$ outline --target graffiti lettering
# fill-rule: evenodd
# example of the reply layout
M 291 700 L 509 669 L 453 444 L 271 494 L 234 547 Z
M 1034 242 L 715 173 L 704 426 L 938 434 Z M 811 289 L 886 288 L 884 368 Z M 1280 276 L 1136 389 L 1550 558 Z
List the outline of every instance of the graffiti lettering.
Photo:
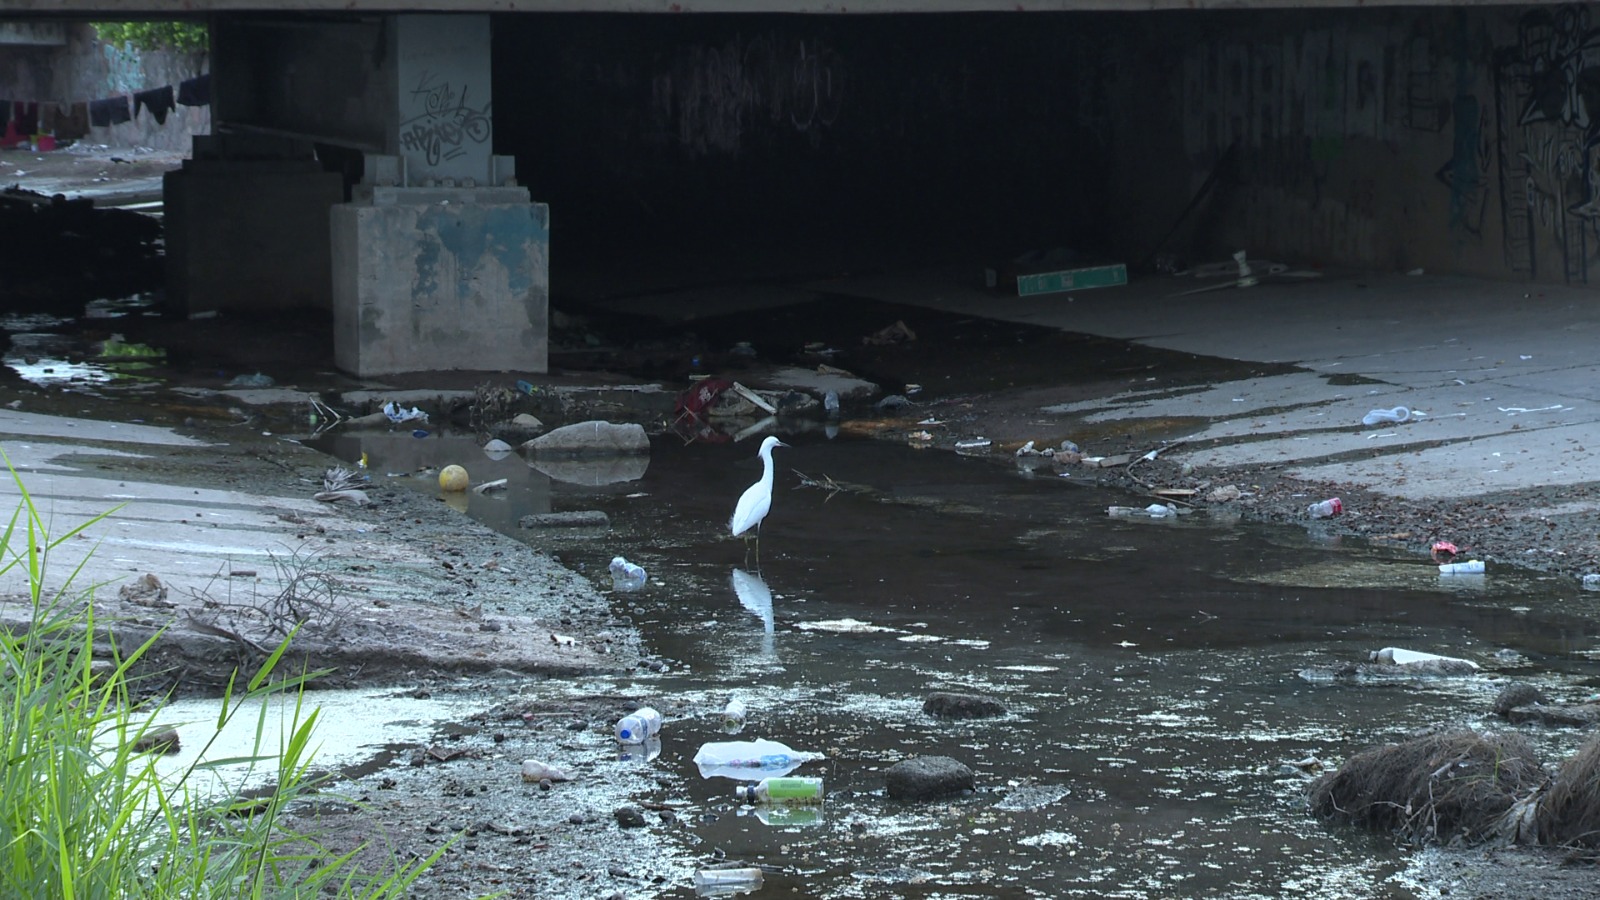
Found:
M 467 143 L 484 144 L 492 136 L 491 105 L 487 104 L 476 110 L 467 104 L 468 86 L 463 86 L 458 95 L 449 82 L 436 82 L 431 74 L 424 72 L 411 92 L 413 102 L 422 112 L 400 123 L 399 142 L 402 150 L 422 154 L 428 165 L 436 165 L 443 160 L 453 159 L 465 153 Z

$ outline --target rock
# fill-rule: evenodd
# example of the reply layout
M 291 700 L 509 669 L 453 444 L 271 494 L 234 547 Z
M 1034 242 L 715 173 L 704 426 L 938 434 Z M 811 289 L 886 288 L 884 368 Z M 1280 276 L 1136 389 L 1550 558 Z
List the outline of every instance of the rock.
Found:
M 1536 724 L 1555 727 L 1589 727 L 1600 721 L 1600 704 L 1592 703 L 1550 706 L 1533 703 L 1508 710 L 1505 715 L 1508 721 L 1514 724 Z
M 979 695 L 949 692 L 934 692 L 925 699 L 923 711 L 932 715 L 950 718 L 981 718 L 1002 715 L 1007 712 L 1006 707 L 997 701 Z
M 646 822 L 641 810 L 631 806 L 625 806 L 615 809 L 613 814 L 620 828 L 636 828 L 645 827 Z
M 521 518 L 518 523 L 523 529 L 548 528 L 609 527 L 609 518 L 604 512 L 595 510 L 526 515 Z
M 545 426 L 538 418 L 526 413 L 520 413 L 511 419 L 494 423 L 489 429 L 492 436 L 514 446 L 522 444 L 545 432 Z
M 1494 701 L 1493 710 L 1497 715 L 1505 716 L 1515 708 L 1537 704 L 1547 704 L 1548 700 L 1538 688 L 1524 682 L 1515 682 L 1510 684 L 1501 691 Z
M 921 757 L 899 762 L 885 772 L 887 793 L 890 797 L 905 802 L 920 802 L 974 790 L 975 780 L 972 770 L 960 762 L 948 757 Z
M 603 421 L 589 421 L 555 429 L 524 444 L 524 449 L 533 454 L 543 456 L 599 456 L 649 453 L 649 442 L 643 427 L 637 423 L 614 424 Z
M 513 448 L 503 440 L 497 438 L 489 440 L 482 448 L 485 453 L 492 454 L 509 454 Z
M 169 727 L 151 729 L 133 741 L 131 745 L 131 750 L 136 753 L 149 752 L 164 754 L 174 754 L 179 752 L 181 748 L 180 738 L 175 728 Z

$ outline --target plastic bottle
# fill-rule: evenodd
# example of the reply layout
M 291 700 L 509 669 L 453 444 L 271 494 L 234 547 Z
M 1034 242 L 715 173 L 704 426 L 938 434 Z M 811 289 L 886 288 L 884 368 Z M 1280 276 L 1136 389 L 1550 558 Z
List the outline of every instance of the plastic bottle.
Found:
M 1329 518 L 1340 515 L 1342 511 L 1342 501 L 1336 497 L 1330 499 L 1311 504 L 1307 508 L 1308 515 L 1313 518 Z
M 1463 574 L 1481 574 L 1485 572 L 1485 563 L 1479 560 L 1443 564 L 1439 565 L 1440 575 Z
M 660 733 L 662 722 L 661 714 L 653 708 L 643 707 L 619 720 L 615 727 L 615 733 L 618 741 L 627 744 L 642 743 Z
M 657 737 L 652 737 L 641 743 L 628 744 L 628 743 L 619 744 L 617 758 L 619 762 L 628 763 L 647 763 L 656 759 L 660 755 L 662 748 L 662 741 Z
M 825 393 L 823 403 L 826 414 L 830 418 L 837 418 L 840 414 L 840 401 L 838 395 L 835 391 L 830 390 Z
M 708 869 L 697 871 L 694 876 L 695 891 L 702 896 L 715 895 L 723 895 L 755 891 L 763 886 L 763 871 L 758 867 L 742 867 L 740 868 L 728 868 Z
M 755 806 L 751 811 L 756 819 L 766 826 L 779 828 L 788 827 L 805 827 L 821 825 L 826 821 L 821 806 L 801 806 L 786 805 L 782 806 Z
M 724 731 L 730 733 L 737 733 L 743 729 L 746 718 L 746 708 L 744 703 L 736 698 L 732 698 L 727 703 L 722 713 L 722 726 Z
M 767 778 L 753 785 L 742 786 L 735 791 L 736 798 L 747 804 L 820 804 L 823 798 L 823 779 L 819 777 L 788 776 L 784 777 Z
M 645 569 L 628 561 L 624 557 L 616 556 L 609 565 L 609 569 L 612 579 L 614 589 L 625 592 L 637 591 L 643 587 L 648 579 Z

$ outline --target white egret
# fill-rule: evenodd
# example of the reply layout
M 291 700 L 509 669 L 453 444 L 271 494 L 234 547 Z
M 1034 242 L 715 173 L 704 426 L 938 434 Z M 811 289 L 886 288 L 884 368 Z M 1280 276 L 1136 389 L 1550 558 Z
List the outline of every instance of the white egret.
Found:
M 762 443 L 758 452 L 763 464 L 763 473 L 760 479 L 742 494 L 730 521 L 731 534 L 737 537 L 755 528 L 758 551 L 760 526 L 770 509 L 773 489 L 774 473 L 772 454 L 775 447 L 789 447 L 775 436 L 767 436 Z

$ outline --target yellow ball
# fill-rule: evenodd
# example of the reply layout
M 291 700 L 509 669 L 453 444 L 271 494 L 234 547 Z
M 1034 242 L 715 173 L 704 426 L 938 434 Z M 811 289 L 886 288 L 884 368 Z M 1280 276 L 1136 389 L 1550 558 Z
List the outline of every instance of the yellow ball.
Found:
M 450 492 L 461 492 L 467 490 L 470 482 L 467 471 L 459 465 L 449 465 L 440 472 L 439 481 L 441 489 Z

